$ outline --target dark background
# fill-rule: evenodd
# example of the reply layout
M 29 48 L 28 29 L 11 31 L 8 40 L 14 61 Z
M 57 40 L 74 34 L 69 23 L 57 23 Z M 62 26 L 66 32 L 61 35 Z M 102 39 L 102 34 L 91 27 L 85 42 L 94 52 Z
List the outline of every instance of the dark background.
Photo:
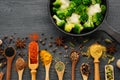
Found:
M 14 33 L 16 33 L 21 37 L 28 36 L 28 34 L 35 32 L 37 32 L 39 34 L 44 33 L 42 32 L 46 33 L 47 36 L 52 35 L 56 36 L 59 35 L 63 36 L 64 34 L 58 31 L 52 23 L 48 13 L 48 0 L 0 0 L 0 36 L 5 35 L 10 35 Z M 109 0 L 109 12 L 107 17 L 107 21 L 109 25 L 111 25 L 116 31 L 120 32 L 120 0 Z M 30 77 L 29 70 L 27 69 L 24 74 L 23 79 L 24 80 L 30 80 Z M 37 80 L 43 80 L 44 74 L 41 73 L 43 72 L 39 72 L 37 76 Z M 10 80 L 15 80 L 17 79 L 17 75 L 15 71 L 13 69 L 12 75 L 12 79 Z M 116 76 L 116 80 L 120 80 L 120 77 L 118 77 L 120 74 L 120 70 L 119 72 L 118 68 L 115 74 Z M 56 80 L 57 78 L 56 73 L 53 73 L 51 77 L 51 80 Z M 80 75 L 78 73 L 77 76 L 78 76 L 76 80 L 82 80 Z M 102 71 L 102 76 L 101 80 L 104 80 L 104 71 Z M 92 80 L 93 78 L 93 73 L 92 73 L 89 80 Z M 68 78 L 63 80 L 70 80 L 70 75 L 68 75 Z M 114 65 L 116 64 L 114 63 L 113 63 Z M 102 68 L 103 70 L 103 65 Z M 104 26 L 103 24 L 102 26 Z M 3 79 L 5 80 L 5 78 Z M 119 59 L 119 56 L 118 57 Z M 93 69 L 93 66 L 92 67 Z

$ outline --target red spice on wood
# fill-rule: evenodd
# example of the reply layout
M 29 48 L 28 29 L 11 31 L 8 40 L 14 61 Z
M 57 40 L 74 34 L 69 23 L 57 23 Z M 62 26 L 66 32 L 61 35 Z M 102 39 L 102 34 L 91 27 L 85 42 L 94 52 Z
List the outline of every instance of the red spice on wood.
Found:
M 38 43 L 34 41 L 33 41 L 29 44 L 29 48 L 30 60 L 31 65 L 32 64 L 36 64 L 38 61 L 37 62 L 38 52 Z

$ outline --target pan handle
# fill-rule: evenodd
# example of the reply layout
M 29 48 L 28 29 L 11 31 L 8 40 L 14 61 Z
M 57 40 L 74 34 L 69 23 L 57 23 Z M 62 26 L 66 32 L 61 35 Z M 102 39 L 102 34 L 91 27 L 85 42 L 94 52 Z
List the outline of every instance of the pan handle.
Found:
M 103 24 L 99 30 L 105 31 L 107 33 L 113 38 L 120 44 L 120 32 L 117 32 L 114 28 L 113 30 L 112 26 L 109 25 L 106 20 L 103 22 Z

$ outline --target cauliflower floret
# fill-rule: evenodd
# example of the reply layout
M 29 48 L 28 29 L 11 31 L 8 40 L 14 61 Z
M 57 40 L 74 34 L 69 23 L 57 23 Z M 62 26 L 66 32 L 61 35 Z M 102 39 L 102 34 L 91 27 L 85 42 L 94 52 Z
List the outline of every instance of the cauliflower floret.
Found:
M 71 17 L 66 18 L 67 23 L 72 23 L 73 24 L 80 23 L 79 18 L 81 16 L 75 13 L 74 12 L 71 16 Z
M 68 0 L 61 0 L 62 5 L 61 5 L 60 9 L 63 10 L 69 7 L 70 3 L 70 1 Z
M 98 12 L 101 12 L 100 4 L 94 4 L 96 5 L 91 5 L 88 10 L 88 15 L 92 16 L 93 15 Z

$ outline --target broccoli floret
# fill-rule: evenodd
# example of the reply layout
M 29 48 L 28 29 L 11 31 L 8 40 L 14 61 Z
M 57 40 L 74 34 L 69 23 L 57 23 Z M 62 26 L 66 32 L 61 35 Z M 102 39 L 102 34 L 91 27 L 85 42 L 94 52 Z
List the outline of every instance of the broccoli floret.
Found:
M 107 7 L 105 5 L 101 5 L 101 12 L 103 15 L 106 11 Z
M 101 4 L 102 1 L 100 0 L 92 0 L 92 4 L 98 4 L 96 3 Z
M 64 10 L 59 10 L 56 12 L 57 16 L 61 19 L 66 19 L 66 15 L 68 12 L 68 10 L 66 9 Z
M 68 11 L 66 15 L 67 17 L 73 15 L 71 14 L 75 11 L 76 7 L 76 4 L 72 1 L 71 0 L 70 5 L 67 10 Z
M 88 19 L 88 14 L 86 13 L 82 13 L 79 19 L 81 22 L 85 23 Z
M 75 33 L 78 34 L 83 30 L 83 26 L 80 24 L 75 24 L 74 28 L 71 30 Z
M 52 10 L 53 13 L 56 13 L 59 9 L 60 8 L 53 7 Z
M 70 23 L 69 25 L 68 22 L 65 26 L 64 30 L 67 32 L 71 32 L 74 26 L 75 25 Z
M 84 28 L 89 29 L 93 29 L 94 28 L 94 24 L 92 18 L 92 16 L 89 16 L 88 19 L 88 21 L 83 24 Z
M 62 3 L 61 4 L 61 0 L 55 0 L 57 1 L 53 2 L 53 5 L 58 8 L 60 7 Z
M 97 14 L 93 15 L 93 22 L 94 22 L 96 26 L 100 25 L 104 18 L 103 17 L 102 13 L 95 13 Z
M 82 14 L 80 13 L 85 12 L 87 7 L 84 5 L 82 4 L 77 7 L 75 12 L 78 14 Z
M 82 0 L 82 2 L 84 5 L 88 5 L 88 6 L 93 2 L 90 0 Z
M 63 20 L 59 19 L 55 14 L 53 17 L 56 21 L 57 26 L 60 26 L 58 27 L 63 28 L 66 23 L 65 20 Z
M 73 1 L 76 5 L 80 5 L 82 2 L 82 0 L 70 0 Z

